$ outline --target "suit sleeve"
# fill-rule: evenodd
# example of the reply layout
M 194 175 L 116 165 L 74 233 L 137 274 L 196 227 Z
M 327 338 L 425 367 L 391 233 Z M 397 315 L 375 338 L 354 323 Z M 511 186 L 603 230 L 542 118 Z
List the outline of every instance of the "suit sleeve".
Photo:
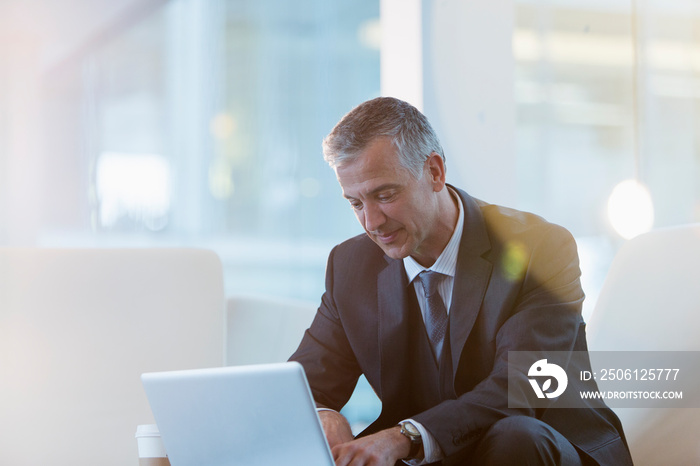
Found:
M 344 406 L 351 396 L 361 372 L 345 332 L 333 299 L 335 256 L 336 248 L 330 253 L 326 270 L 326 290 L 323 295 L 320 306 L 310 328 L 306 331 L 300 345 L 294 354 L 290 357 L 290 361 L 297 361 L 304 367 L 317 407 L 328 408 L 338 411 Z
M 580 314 L 584 296 L 580 284 L 580 273 L 575 242 L 567 230 L 552 224 L 543 224 L 519 246 L 529 245 L 521 273 L 518 279 L 511 276 L 502 254 L 498 254 L 493 262 L 491 283 L 480 312 L 497 312 L 504 313 L 494 339 L 495 355 L 491 372 L 471 390 L 453 400 L 449 400 L 413 417 L 430 431 L 448 458 L 461 455 L 473 449 L 478 439 L 493 423 L 507 416 L 522 415 L 541 417 L 542 410 L 508 408 L 508 351 L 570 351 L 574 349 L 582 322 Z M 512 303 L 501 309 L 500 301 L 510 292 L 513 296 Z M 529 386 L 523 374 L 522 387 Z

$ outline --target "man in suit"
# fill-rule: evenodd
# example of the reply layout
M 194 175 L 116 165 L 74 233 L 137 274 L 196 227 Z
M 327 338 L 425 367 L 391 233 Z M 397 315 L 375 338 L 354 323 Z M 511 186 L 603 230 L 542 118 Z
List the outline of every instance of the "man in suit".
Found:
M 562 464 L 632 464 L 618 418 L 602 404 L 558 409 L 555 400 L 545 407 L 508 407 L 508 351 L 531 351 L 541 355 L 587 351 L 581 309 L 583 298 L 575 241 L 566 230 L 535 215 L 482 202 L 446 183 L 444 152 L 427 119 L 416 108 L 395 98 L 379 98 L 363 103 L 347 114 L 324 140 L 324 156 L 334 170 L 341 187 L 366 233 L 338 245 L 330 254 L 326 274 L 326 288 L 317 315 L 292 358 L 304 366 L 337 465 L 392 465 L 405 459 L 410 464 Z M 345 419 L 338 412 L 350 397 L 359 375 L 363 373 L 381 400 L 383 409 L 378 419 L 355 440 Z M 516 394 L 532 390 L 524 372 L 513 385 Z M 590 367 L 571 360 L 567 369 L 573 374 Z M 570 393 L 576 393 L 581 382 L 569 377 Z

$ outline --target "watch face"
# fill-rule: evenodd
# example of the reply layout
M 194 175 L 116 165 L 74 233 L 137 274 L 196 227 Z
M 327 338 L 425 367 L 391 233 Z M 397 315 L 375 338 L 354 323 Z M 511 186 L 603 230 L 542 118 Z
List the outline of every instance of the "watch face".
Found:
M 409 436 L 414 437 L 420 437 L 420 433 L 416 427 L 411 423 L 407 422 L 402 424 L 402 426 L 405 432 L 409 434 Z

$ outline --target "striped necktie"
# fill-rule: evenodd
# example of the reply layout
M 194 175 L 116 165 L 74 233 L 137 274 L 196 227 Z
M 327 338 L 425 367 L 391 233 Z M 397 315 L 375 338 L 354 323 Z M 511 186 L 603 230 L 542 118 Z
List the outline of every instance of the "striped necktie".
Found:
M 428 310 L 425 321 L 426 330 L 433 349 L 436 361 L 440 361 L 440 357 L 448 324 L 448 317 L 445 305 L 438 291 L 438 285 L 444 275 L 437 272 L 427 270 L 420 273 L 418 277 L 422 284 L 427 304 Z

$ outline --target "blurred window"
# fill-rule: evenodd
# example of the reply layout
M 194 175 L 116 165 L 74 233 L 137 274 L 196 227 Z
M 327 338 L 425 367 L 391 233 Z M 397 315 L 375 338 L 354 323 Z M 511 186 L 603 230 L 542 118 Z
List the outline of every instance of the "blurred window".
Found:
M 535 212 L 570 229 L 578 239 L 582 263 L 584 288 L 588 295 L 585 311 L 589 314 L 613 256 L 622 240 L 613 230 L 607 215 L 608 200 L 615 186 L 636 176 L 650 189 L 654 211 L 654 228 L 700 221 L 700 152 L 696 136 L 700 118 L 700 47 L 697 40 L 700 27 L 700 4 L 683 0 L 645 1 L 592 1 L 570 0 L 555 3 L 530 0 L 517 0 L 513 47 L 516 66 L 515 94 L 517 119 L 518 200 L 521 208 Z M 633 36 L 635 28 L 639 54 L 636 68 Z M 635 107 L 634 85 L 638 87 L 638 102 Z M 639 123 L 639 132 L 635 135 L 635 117 Z M 635 137 L 640 141 L 635 155 Z M 632 17 L 633 5 L 638 13 Z
M 63 166 L 47 182 L 63 212 L 44 228 L 42 243 L 56 245 L 181 245 L 214 248 L 224 260 L 227 293 L 255 293 L 318 300 L 323 290 L 325 261 L 331 246 L 362 231 L 340 193 L 334 174 L 322 158 L 321 141 L 342 115 L 360 102 L 379 95 L 379 1 L 271 0 L 206 1 L 171 0 L 136 22 L 100 38 L 89 49 L 49 68 L 44 79 L 48 101 L 46 146 Z

